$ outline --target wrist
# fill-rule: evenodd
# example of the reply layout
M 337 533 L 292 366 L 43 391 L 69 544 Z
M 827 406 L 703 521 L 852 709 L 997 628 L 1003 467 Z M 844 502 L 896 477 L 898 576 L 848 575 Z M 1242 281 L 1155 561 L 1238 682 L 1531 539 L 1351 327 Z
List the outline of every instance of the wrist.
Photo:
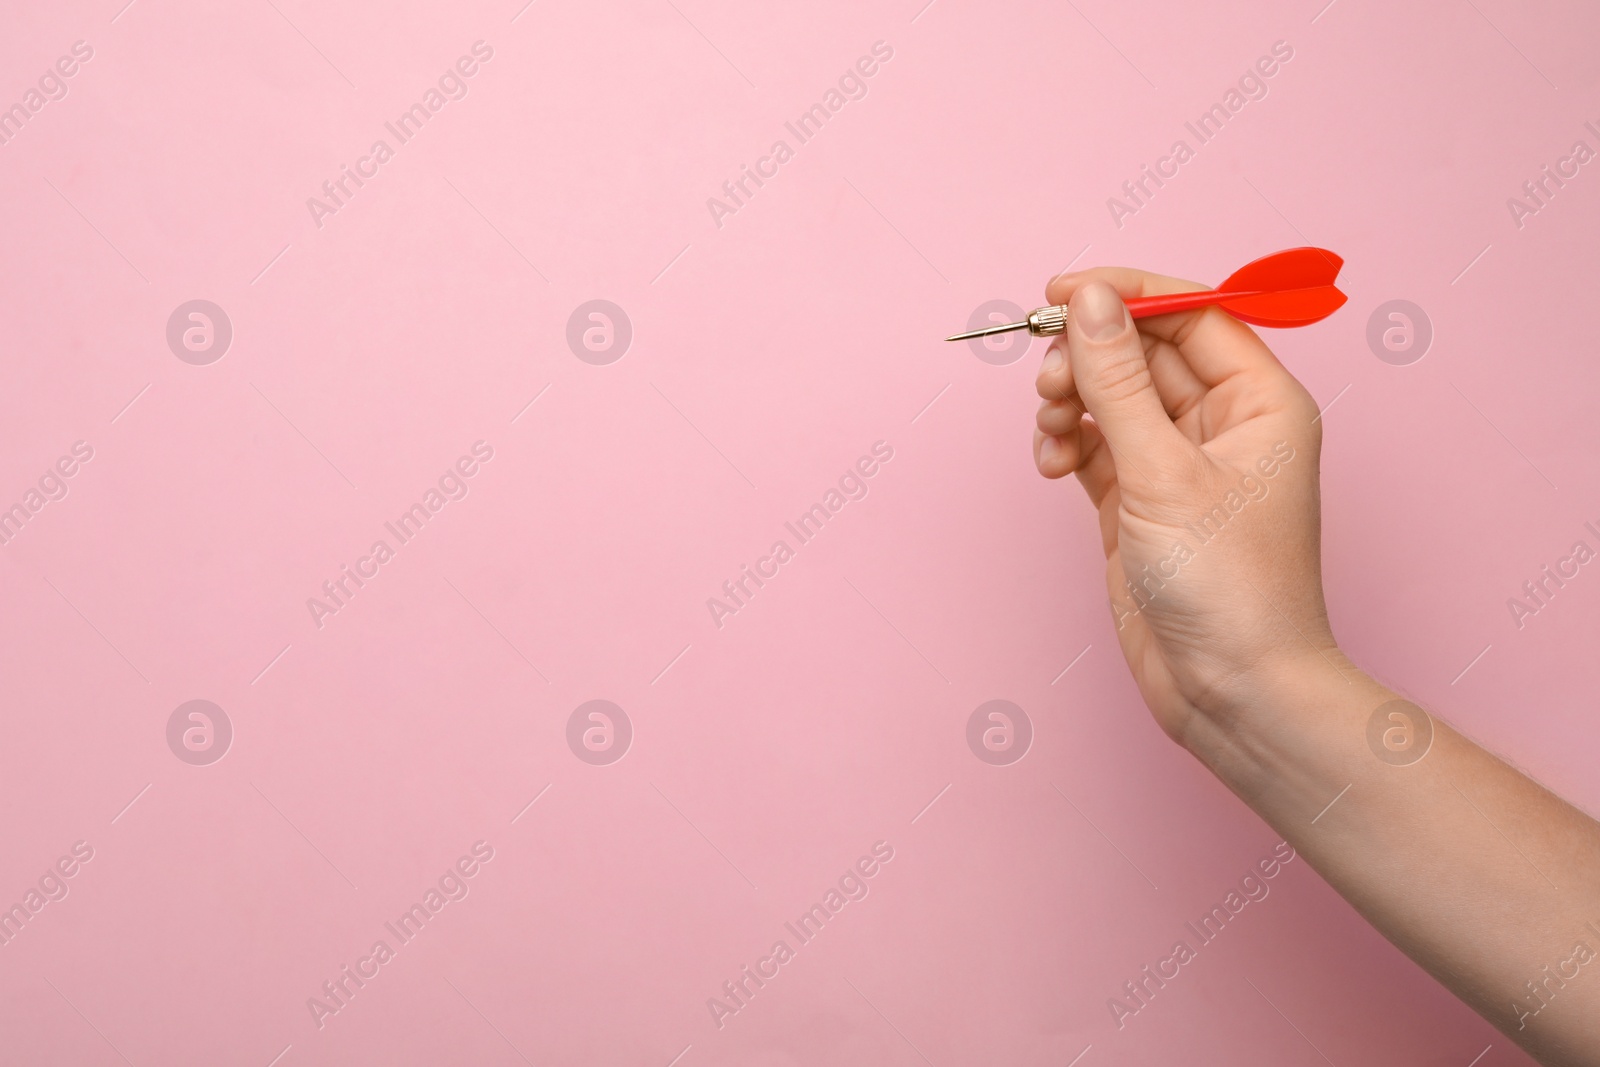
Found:
M 1366 722 L 1374 709 L 1395 698 L 1395 694 L 1360 670 L 1341 650 L 1331 647 L 1268 660 L 1238 677 L 1223 691 L 1195 704 L 1179 742 L 1238 793 L 1246 797 L 1305 768 L 1326 765 L 1338 752 L 1358 761 L 1364 749 Z

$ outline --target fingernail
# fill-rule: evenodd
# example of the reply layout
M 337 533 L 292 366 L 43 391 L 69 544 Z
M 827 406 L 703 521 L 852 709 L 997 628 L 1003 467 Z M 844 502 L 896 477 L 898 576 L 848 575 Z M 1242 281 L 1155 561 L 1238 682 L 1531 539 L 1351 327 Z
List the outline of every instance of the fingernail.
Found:
M 1039 459 L 1040 465 L 1052 460 L 1061 452 L 1062 442 L 1059 437 L 1048 436 L 1043 439 L 1040 448 Z
M 1093 282 L 1080 290 L 1072 309 L 1080 329 L 1087 338 L 1096 341 L 1109 340 L 1122 332 L 1126 322 L 1126 311 L 1119 296 L 1111 286 L 1103 282 Z
M 1062 340 L 1058 338 L 1052 341 L 1045 355 L 1041 369 L 1041 373 L 1048 373 L 1056 371 L 1061 365 L 1064 357 Z

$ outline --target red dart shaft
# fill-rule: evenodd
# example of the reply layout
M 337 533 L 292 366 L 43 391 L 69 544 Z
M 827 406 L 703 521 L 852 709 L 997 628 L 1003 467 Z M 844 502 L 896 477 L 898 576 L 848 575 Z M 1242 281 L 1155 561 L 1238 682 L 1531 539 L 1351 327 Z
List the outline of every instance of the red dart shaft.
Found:
M 1243 297 L 1259 295 L 1256 291 L 1206 291 L 1152 296 L 1131 299 L 1125 302 L 1131 316 L 1136 319 L 1187 310 L 1221 303 Z

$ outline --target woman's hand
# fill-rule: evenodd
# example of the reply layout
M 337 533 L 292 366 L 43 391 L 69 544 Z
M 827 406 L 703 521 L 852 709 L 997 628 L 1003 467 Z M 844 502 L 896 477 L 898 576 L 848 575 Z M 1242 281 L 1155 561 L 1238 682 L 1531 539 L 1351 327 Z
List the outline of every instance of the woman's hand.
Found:
M 1600 825 L 1354 667 L 1333 643 L 1320 581 L 1318 467 L 1320 427 L 1316 405 L 1249 327 L 1214 308 L 1131 322 L 1120 298 L 1198 289 L 1187 283 L 1130 270 L 1101 269 L 1058 278 L 1046 290 L 1051 303 L 1071 302 L 1068 332 L 1053 344 L 1040 373 L 1036 462 L 1047 478 L 1076 473 L 1100 514 L 1110 596 L 1122 649 L 1145 699 L 1163 727 L 1261 815 L 1382 933 L 1516 1042 L 1551 1066 L 1600 1067 L 1600 976 L 1574 977 L 1600 941 Z M 1399 715 L 1418 745 L 1400 758 L 1374 737 Z
M 1316 403 L 1249 327 L 1215 307 L 1132 322 L 1121 299 L 1204 289 L 1199 285 L 1129 269 L 1103 268 L 1057 277 L 1046 288 L 1051 304 L 1071 303 L 1068 330 L 1051 344 L 1038 377 L 1039 409 L 1034 444 L 1037 467 L 1048 478 L 1075 472 L 1099 514 L 1107 565 L 1108 590 L 1122 649 L 1146 702 L 1168 734 L 1183 742 L 1196 712 L 1225 722 L 1249 710 L 1272 679 L 1313 669 L 1337 673 L 1345 668 L 1327 621 L 1320 575 L 1318 467 L 1321 434 Z

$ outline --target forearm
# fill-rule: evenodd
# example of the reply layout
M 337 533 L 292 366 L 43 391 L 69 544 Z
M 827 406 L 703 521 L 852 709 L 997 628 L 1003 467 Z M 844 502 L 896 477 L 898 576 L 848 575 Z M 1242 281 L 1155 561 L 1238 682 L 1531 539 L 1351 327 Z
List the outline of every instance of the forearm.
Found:
M 1183 743 L 1261 815 L 1384 935 L 1486 1018 L 1547 1065 L 1600 1065 L 1600 825 L 1439 721 L 1403 704 L 1382 709 L 1401 698 L 1358 671 L 1336 650 L 1308 657 L 1264 680 L 1247 705 L 1192 718 Z

